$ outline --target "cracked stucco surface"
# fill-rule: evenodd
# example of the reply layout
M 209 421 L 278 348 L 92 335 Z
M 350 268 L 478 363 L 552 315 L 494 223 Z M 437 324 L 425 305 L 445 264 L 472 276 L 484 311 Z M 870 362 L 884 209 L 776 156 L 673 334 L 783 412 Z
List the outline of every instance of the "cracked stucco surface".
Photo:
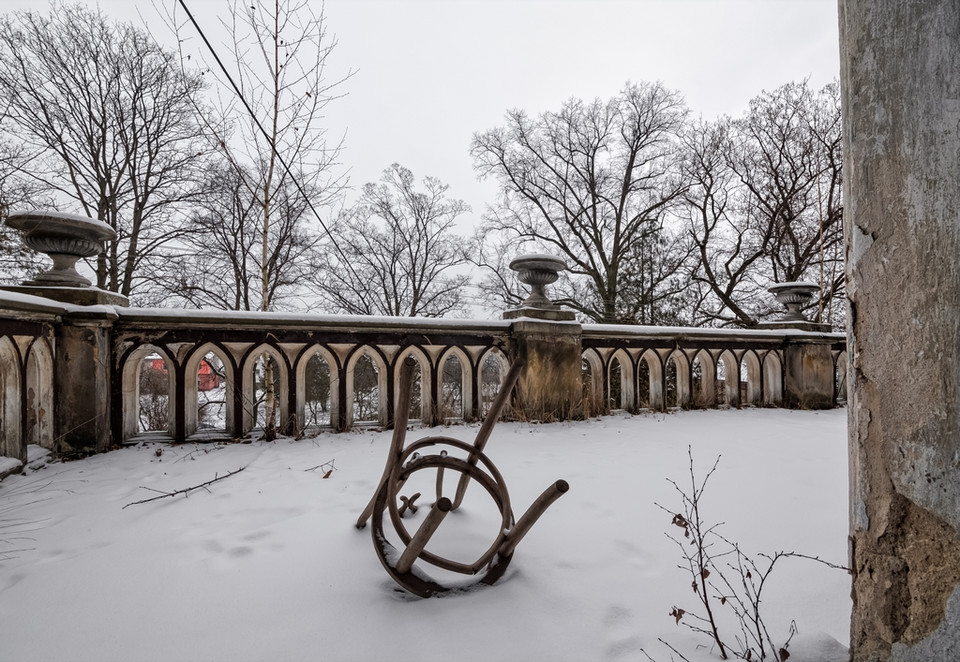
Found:
M 960 4 L 950 0 L 878 3 L 867 0 L 840 0 L 842 98 L 844 119 L 845 214 L 851 362 L 849 412 L 851 476 L 851 566 L 854 570 L 851 644 L 854 661 L 905 660 L 957 660 L 960 629 L 944 626 L 956 620 L 958 586 L 960 582 L 960 184 Z

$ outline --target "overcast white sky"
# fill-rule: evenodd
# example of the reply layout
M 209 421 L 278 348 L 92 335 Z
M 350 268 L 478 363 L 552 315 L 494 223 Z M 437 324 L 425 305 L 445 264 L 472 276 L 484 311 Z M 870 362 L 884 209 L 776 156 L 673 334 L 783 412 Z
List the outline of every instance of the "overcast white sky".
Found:
M 450 185 L 450 196 L 465 199 L 474 209 L 466 224 L 475 222 L 496 193 L 492 183 L 477 183 L 468 151 L 471 134 L 500 125 L 507 108 L 522 108 L 533 114 L 558 108 L 566 98 L 612 97 L 629 80 L 659 80 L 682 93 L 693 111 L 708 118 L 723 114 L 739 115 L 760 91 L 807 77 L 818 87 L 839 76 L 837 0 L 327 0 L 324 5 L 330 28 L 340 42 L 330 61 L 331 75 L 357 71 L 342 90 L 348 95 L 329 107 L 327 122 L 331 134 L 348 133 L 343 159 L 355 187 L 377 179 L 382 169 L 397 161 L 419 176 L 433 175 Z M 156 29 L 156 12 L 149 0 L 100 0 L 99 4 L 108 15 L 140 22 L 137 12 Z M 229 0 L 187 0 L 188 5 L 214 41 Z M 4 0 L 4 9 L 45 7 L 34 0 Z M 154 0 L 159 5 L 173 5 L 176 0 Z
M 833 0 L 327 0 L 326 12 L 340 42 L 335 58 L 341 66 L 359 70 L 348 86 L 349 96 L 331 111 L 330 121 L 348 128 L 345 161 L 352 165 L 352 180 L 358 185 L 377 178 L 381 169 L 398 160 L 419 175 L 431 174 L 451 185 L 450 194 L 467 200 L 478 217 L 495 192 L 493 184 L 477 185 L 468 149 L 472 133 L 500 125 L 507 108 L 522 108 L 531 113 L 557 109 L 568 97 L 607 98 L 617 93 L 628 80 L 660 80 L 683 94 L 692 110 L 707 117 L 742 113 L 753 96 L 787 82 L 809 77 L 816 87 L 839 76 L 837 3 Z
M 507 108 L 522 108 L 532 113 L 557 109 L 568 97 L 607 98 L 617 93 L 628 80 L 659 80 L 683 93 L 692 110 L 707 117 L 742 113 L 753 96 L 787 82 L 809 77 L 814 85 L 822 85 L 840 75 L 836 0 L 327 0 L 326 13 L 340 43 L 334 59 L 342 66 L 358 69 L 348 86 L 349 96 L 332 109 L 330 122 L 348 128 L 345 162 L 351 165 L 355 185 L 376 179 L 382 169 L 397 160 L 419 175 L 431 174 L 451 185 L 450 194 L 468 200 L 477 219 L 496 191 L 492 183 L 479 185 L 467 150 L 473 133 L 500 125 Z

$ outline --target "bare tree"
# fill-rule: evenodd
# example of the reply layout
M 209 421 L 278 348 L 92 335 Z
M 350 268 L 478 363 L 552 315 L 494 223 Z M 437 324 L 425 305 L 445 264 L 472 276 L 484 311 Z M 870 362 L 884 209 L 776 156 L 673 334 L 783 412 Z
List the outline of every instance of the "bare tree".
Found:
M 516 273 L 510 270 L 508 265 L 516 256 L 515 239 L 502 232 L 481 226 L 476 230 L 474 238 L 474 248 L 469 257 L 469 262 L 478 268 L 481 277 L 477 285 L 483 299 L 487 304 L 504 309 L 519 307 L 527 296 L 528 287 L 520 282 Z M 565 274 L 561 273 L 561 284 L 554 289 L 566 289 L 568 280 Z
M 702 309 L 705 321 L 751 326 L 772 311 L 765 289 L 769 283 L 809 280 L 822 286 L 815 316 L 816 321 L 836 321 L 840 314 L 835 303 L 843 292 L 841 187 L 842 173 L 839 96 L 836 83 L 815 92 L 805 82 L 788 84 L 754 98 L 746 115 L 736 121 L 725 117 L 712 124 L 698 124 L 686 133 L 686 174 L 692 182 L 687 194 L 691 234 L 700 255 L 700 265 L 693 278 L 707 291 Z
M 453 229 L 458 218 L 470 210 L 464 201 L 447 199 L 447 187 L 434 177 L 424 177 L 421 190 L 417 189 L 413 172 L 399 165 L 394 164 L 384 172 L 379 184 L 369 183 L 364 186 L 358 204 L 345 212 L 338 222 L 335 234 L 339 250 L 331 246 L 326 252 L 327 262 L 322 272 L 323 282 L 316 294 L 332 309 L 353 314 L 438 317 L 463 310 L 465 303 L 464 288 L 469 279 L 457 269 L 465 264 L 470 245 L 468 240 L 454 234 Z
M 222 161 L 210 170 L 204 184 L 204 193 L 193 203 L 187 223 L 191 239 L 171 254 L 158 281 L 157 293 L 177 303 L 193 306 L 231 310 L 262 310 L 262 264 L 263 228 L 259 202 L 249 183 L 259 181 L 256 172 L 240 171 L 233 165 Z M 273 309 L 303 308 L 299 296 L 307 279 L 311 278 L 319 236 L 310 229 L 308 202 L 288 178 L 286 187 L 273 193 L 274 223 L 268 238 L 267 260 L 273 277 L 267 281 L 267 295 Z
M 633 244 L 624 261 L 621 272 L 621 311 L 617 319 L 621 323 L 677 326 L 691 324 L 691 312 L 696 306 L 697 296 L 695 291 L 691 291 L 689 279 L 690 266 L 694 261 L 694 247 L 687 234 L 681 230 L 664 227 L 660 231 Z
M 274 308 L 274 296 L 299 275 L 296 261 L 283 258 L 298 254 L 298 246 L 283 246 L 285 241 L 301 243 L 307 233 L 305 210 L 314 211 L 338 198 L 344 187 L 344 178 L 337 174 L 337 161 L 343 141 L 327 142 L 327 130 L 321 123 L 324 108 L 339 96 L 337 89 L 350 75 L 332 80 L 327 77 L 327 63 L 337 41 L 329 34 L 324 13 L 314 11 L 306 0 L 276 0 L 264 3 L 232 3 L 230 20 L 223 24 L 229 36 L 230 55 L 237 68 L 233 74 L 214 65 L 208 69 L 216 73 L 220 117 L 227 121 L 208 122 L 204 128 L 234 172 L 237 186 L 229 189 L 246 201 L 230 225 L 254 231 L 259 242 L 257 269 L 244 272 L 244 286 L 260 290 L 251 298 L 248 294 L 242 306 L 266 311 Z M 175 15 L 172 19 L 183 44 L 187 39 L 185 25 Z M 255 219 L 260 229 L 253 230 L 248 220 Z M 226 252 L 234 251 L 234 246 L 224 245 Z M 296 194 L 303 199 L 297 204 L 293 200 Z
M 680 96 L 657 83 L 628 84 L 621 93 L 607 101 L 570 99 L 558 112 L 545 112 L 533 120 L 519 110 L 507 112 L 506 126 L 474 135 L 471 150 L 480 177 L 496 177 L 503 193 L 499 205 L 486 216 L 487 229 L 520 239 L 522 244 L 560 254 L 568 263 L 572 275 L 587 283 L 578 290 L 566 290 L 566 303 L 591 320 L 602 322 L 633 321 L 647 302 L 631 301 L 627 295 L 624 270 L 631 255 L 660 246 L 664 219 L 685 188 L 676 166 L 679 155 L 677 135 L 688 112 Z
M 190 241 L 171 254 L 167 267 L 160 276 L 158 292 L 161 296 L 174 296 L 178 304 L 229 310 L 259 310 L 257 279 L 253 274 L 255 268 L 250 256 L 257 249 L 257 228 L 258 214 L 254 208 L 256 204 L 243 176 L 230 163 L 220 163 L 209 171 L 205 188 L 207 192 L 196 200 L 190 211 L 188 223 L 195 232 Z
M 36 274 L 38 265 L 38 256 L 22 242 L 17 232 L 6 226 L 5 221 L 12 210 L 32 208 L 49 205 L 50 201 L 36 181 L 23 175 L 25 164 L 30 161 L 31 157 L 22 144 L 17 144 L 5 137 L 0 128 L 0 282 L 14 284 Z M 0 111 L 0 127 L 4 126 L 7 114 Z
M 0 92 L 8 102 L 8 123 L 17 139 L 33 157 L 21 170 L 63 203 L 110 224 L 119 234 L 97 261 L 97 286 L 127 295 L 134 292 L 140 269 L 151 262 L 163 246 L 183 235 L 177 223 L 172 222 L 175 207 L 193 194 L 193 181 L 205 151 L 192 98 L 203 88 L 200 75 L 180 69 L 175 56 L 158 45 L 146 32 L 128 24 L 112 24 L 101 12 L 82 5 L 52 4 L 49 16 L 30 11 L 9 13 L 0 20 Z
M 242 215 L 232 219 L 232 228 L 248 227 L 248 214 L 255 213 L 259 251 L 255 272 L 250 270 L 249 251 L 244 251 L 244 278 L 227 278 L 227 284 L 236 287 L 232 298 L 236 305 L 250 306 L 250 291 L 237 295 L 255 279 L 258 285 L 257 308 L 262 311 L 274 310 L 277 295 L 300 276 L 302 250 L 317 241 L 304 226 L 304 209 L 310 209 L 322 225 L 316 207 L 332 202 L 343 191 L 344 179 L 335 172 L 343 140 L 328 142 L 321 122 L 324 108 L 338 97 L 338 88 L 348 77 L 328 79 L 326 66 L 337 41 L 329 33 L 323 11 L 315 12 L 307 0 L 277 0 L 259 3 L 233 2 L 230 21 L 224 24 L 230 39 L 231 60 L 237 64 L 233 75 L 218 62 L 209 68 L 217 74 L 221 114 L 237 132 L 228 135 L 223 123 L 207 123 L 206 129 L 246 190 L 242 198 L 254 201 L 254 207 L 234 206 Z M 268 440 L 275 435 L 276 412 L 271 365 L 267 362 L 265 369 L 267 416 L 265 427 Z M 184 26 L 175 15 L 172 19 L 178 36 L 184 34 Z M 224 253 L 220 259 L 229 262 L 239 259 Z M 224 292 L 223 300 L 230 300 L 229 292 Z
M 738 196 L 739 179 L 727 164 L 726 155 L 730 149 L 730 121 L 721 120 L 715 123 L 696 122 L 685 134 L 688 151 L 685 167 L 690 187 L 685 195 L 691 230 L 699 256 L 699 264 L 691 279 L 700 289 L 699 322 L 727 324 L 735 322 L 750 327 L 757 322 L 748 304 L 757 301 L 765 278 L 755 278 L 758 268 L 754 266 L 763 260 L 764 252 L 764 237 L 757 233 L 747 217 L 739 215 Z

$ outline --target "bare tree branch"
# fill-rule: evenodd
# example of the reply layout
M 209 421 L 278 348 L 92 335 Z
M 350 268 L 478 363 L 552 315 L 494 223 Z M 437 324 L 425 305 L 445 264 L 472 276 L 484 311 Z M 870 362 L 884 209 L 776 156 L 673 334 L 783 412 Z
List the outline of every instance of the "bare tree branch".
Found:
M 561 297 L 588 319 L 600 322 L 635 322 L 645 308 L 648 314 L 654 304 L 642 298 L 652 292 L 649 287 L 631 288 L 627 264 L 638 254 L 652 255 L 655 250 L 676 246 L 672 241 L 660 241 L 667 212 L 677 202 L 685 187 L 674 164 L 678 156 L 677 134 L 687 113 L 680 96 L 657 83 L 630 85 L 610 101 L 570 99 L 557 113 L 547 112 L 532 120 L 522 111 L 508 111 L 505 126 L 474 135 L 471 150 L 479 176 L 497 178 L 502 196 L 497 208 L 487 215 L 487 229 L 517 238 L 523 244 L 558 254 L 569 263 L 572 289 L 561 290 Z M 579 281 L 590 285 L 578 288 Z
M 246 467 L 242 467 L 221 476 L 216 476 L 212 479 L 203 483 L 171 492 L 163 492 L 158 496 L 126 504 L 122 509 L 124 509 L 129 506 L 152 502 L 161 499 L 176 496 L 182 494 L 186 496 L 191 492 L 200 489 L 206 489 L 209 485 L 234 475 L 244 470 Z M 140 489 L 147 489 L 153 491 L 159 491 L 152 488 L 142 487 Z

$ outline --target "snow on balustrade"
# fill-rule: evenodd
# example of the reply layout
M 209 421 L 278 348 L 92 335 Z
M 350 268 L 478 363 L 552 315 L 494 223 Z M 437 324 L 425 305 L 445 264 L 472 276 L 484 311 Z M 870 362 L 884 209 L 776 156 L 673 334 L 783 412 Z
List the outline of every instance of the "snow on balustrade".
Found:
M 24 461 L 28 442 L 68 455 L 96 452 L 149 435 L 173 439 L 230 439 L 259 434 L 270 420 L 280 432 L 295 435 L 326 427 L 337 432 L 357 425 L 392 426 L 398 394 L 398 367 L 408 355 L 417 362 L 409 416 L 427 426 L 483 417 L 511 363 L 524 359 L 524 344 L 532 335 L 561 333 L 579 355 L 583 381 L 582 398 L 556 415 L 567 418 L 592 416 L 606 411 L 752 405 L 804 407 L 830 406 L 845 398 L 845 337 L 841 334 L 785 328 L 743 330 L 579 324 L 572 321 L 544 321 L 523 317 L 499 321 L 429 319 L 131 308 L 108 305 L 78 306 L 13 292 L 0 292 L 0 378 L 4 385 L 0 411 L 0 455 Z M 811 357 L 828 364 L 817 369 L 820 386 L 804 383 Z M 535 361 L 527 366 L 527 376 L 546 369 L 550 368 Z M 514 405 L 521 407 L 525 382 L 521 379 Z M 812 392 L 819 400 L 803 400 Z

